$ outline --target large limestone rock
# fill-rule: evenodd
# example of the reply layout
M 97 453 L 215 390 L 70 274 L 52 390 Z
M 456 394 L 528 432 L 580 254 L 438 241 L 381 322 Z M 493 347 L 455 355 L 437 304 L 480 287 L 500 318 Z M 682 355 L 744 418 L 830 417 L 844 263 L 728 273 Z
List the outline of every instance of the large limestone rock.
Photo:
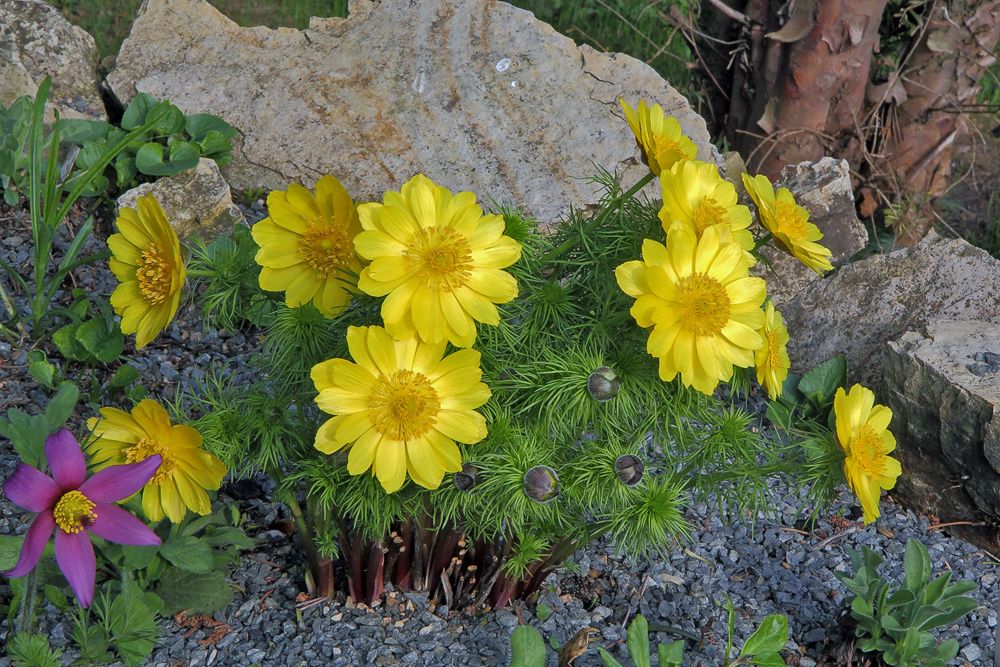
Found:
M 892 429 L 899 445 L 894 455 L 900 460 L 904 471 L 892 493 L 911 508 L 938 516 L 942 522 L 976 521 L 984 517 L 995 524 L 1000 522 L 1000 390 L 1000 327 L 995 322 L 932 320 L 926 325 L 926 333 L 911 332 L 888 344 L 885 357 L 886 397 L 893 414 Z M 995 546 L 995 530 L 965 526 L 963 537 Z
M 601 53 L 575 44 L 527 12 L 494 0 L 352 1 L 349 19 L 313 19 L 308 30 L 240 28 L 202 0 L 146 0 L 107 80 L 114 93 L 126 103 L 139 92 L 169 99 L 186 113 L 209 112 L 222 117 L 241 132 L 242 140 L 224 171 L 233 188 L 283 188 L 295 180 L 311 187 L 324 173 L 337 176 L 357 200 L 379 200 L 419 171 L 452 190 L 473 190 L 482 201 L 512 202 L 544 222 L 556 222 L 571 208 L 597 203 L 598 188 L 584 179 L 595 174 L 593 163 L 621 172 L 626 188 L 647 172 L 617 101 L 620 96 L 635 104 L 640 98 L 661 104 L 699 146 L 699 158 L 720 162 L 702 120 L 682 97 L 645 64 L 626 55 Z
M 57 107 L 62 116 L 73 118 L 105 119 L 104 105 L 101 100 L 97 84 L 98 53 L 93 39 L 89 34 L 65 20 L 56 8 L 43 0 L 0 0 L 0 102 L 7 106 L 21 95 L 34 96 L 40 84 L 48 74 L 53 79 L 49 97 L 50 105 Z
M 801 372 L 832 356 L 844 354 L 848 359 L 851 382 L 862 382 L 874 388 L 881 387 L 881 359 L 887 342 L 909 331 L 918 330 L 933 318 L 1000 323 L 1000 263 L 984 251 L 960 239 L 947 239 L 932 232 L 915 247 L 873 257 L 842 267 L 836 274 L 811 284 L 781 310 L 790 335 L 789 351 L 793 372 Z
M 122 194 L 117 201 L 118 208 L 136 208 L 137 199 L 141 196 L 154 195 L 181 241 L 196 234 L 207 243 L 222 234 L 230 234 L 235 223 L 247 223 L 242 213 L 232 200 L 231 189 L 221 175 L 218 167 L 213 160 L 202 158 L 197 166 L 173 176 L 140 185 Z
M 833 266 L 839 266 L 867 245 L 869 235 L 856 215 L 848 162 L 825 156 L 817 162 L 805 162 L 785 167 L 775 188 L 785 187 L 789 189 L 799 204 L 810 213 L 809 221 L 817 226 L 824 235 L 820 242 L 831 250 Z M 766 270 L 764 262 L 755 267 L 755 274 L 767 278 L 768 292 L 780 310 L 808 285 L 822 278 L 820 274 L 802 264 L 799 260 L 769 244 L 760 250 L 774 268 L 774 272 Z

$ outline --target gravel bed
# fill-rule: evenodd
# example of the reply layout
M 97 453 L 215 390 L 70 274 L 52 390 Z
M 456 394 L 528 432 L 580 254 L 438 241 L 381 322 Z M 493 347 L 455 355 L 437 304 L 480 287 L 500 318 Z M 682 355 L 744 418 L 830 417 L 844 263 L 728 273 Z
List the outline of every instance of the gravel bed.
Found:
M 686 518 L 695 526 L 690 543 L 680 543 L 658 558 L 635 561 L 617 554 L 614 545 L 603 539 L 576 554 L 573 564 L 550 577 L 537 600 L 552 610 L 544 622 L 524 603 L 489 614 L 450 609 L 421 595 L 391 590 L 372 608 L 345 600 L 303 600 L 304 563 L 296 540 L 268 527 L 286 515 L 283 506 L 270 503 L 266 493 L 246 494 L 241 484 L 222 489 L 238 499 L 261 546 L 245 555 L 230 576 L 236 592 L 232 605 L 214 616 L 231 629 L 215 643 L 207 641 L 213 630 L 181 628 L 171 619 L 164 623 L 162 640 L 144 664 L 157 667 L 217 665 L 305 666 L 326 665 L 507 665 L 510 633 L 523 621 L 562 645 L 583 627 L 595 628 L 591 646 L 602 645 L 626 666 L 625 629 L 638 612 L 651 623 L 680 628 L 701 638 L 686 643 L 686 665 L 721 665 L 726 641 L 726 595 L 736 608 L 736 646 L 740 646 L 767 614 L 787 614 L 791 636 L 784 655 L 789 666 L 831 665 L 848 632 L 839 619 L 847 592 L 832 573 L 851 570 L 846 548 L 872 547 L 886 559 L 881 571 L 893 579 L 901 578 L 905 540 L 915 537 L 928 548 L 935 576 L 950 569 L 954 579 L 977 580 L 977 608 L 939 636 L 957 638 L 962 650 L 952 665 L 992 666 L 1000 589 L 997 558 L 931 527 L 926 519 L 885 500 L 876 526 L 822 519 L 808 532 L 795 517 L 803 502 L 781 487 L 773 489 L 773 517 L 758 516 L 753 529 L 742 524 L 723 526 L 713 505 L 689 507 Z M 151 395 L 168 396 L 191 385 L 204 370 L 227 362 L 234 373 L 241 373 L 260 342 L 256 336 L 204 330 L 190 298 L 173 324 L 141 353 L 126 345 L 130 363 L 140 370 Z M 44 394 L 27 373 L 27 351 L 0 342 L 0 391 L 2 406 L 34 411 L 44 404 Z M 0 206 L 0 256 L 28 273 L 30 249 L 26 214 Z M 47 602 L 39 622 L 54 646 L 69 647 L 70 623 Z M 0 534 L 23 533 L 31 517 L 0 495 Z M 84 269 L 76 275 L 77 287 L 107 294 L 115 284 L 105 265 Z M 7 479 L 18 461 L 8 441 L 0 442 L 0 478 Z M 858 510 L 849 491 L 829 511 L 856 519 Z M 593 647 L 574 661 L 576 667 L 604 665 Z M 92 238 L 87 250 L 100 253 L 103 244 Z M 8 582 L 0 577 L 0 596 L 9 596 Z M 670 641 L 679 637 L 659 632 L 654 641 Z M 255 219 L 263 216 L 257 204 L 246 212 Z M 77 426 L 91 414 L 80 405 Z M 5 619 L 0 624 L 0 637 L 5 638 L 9 628 Z M 0 656 L 0 667 L 10 667 L 10 659 Z M 555 653 L 550 651 L 549 665 L 556 665 Z M 24 296 L 11 293 L 21 307 Z M 8 277 L 0 278 L 12 293 Z

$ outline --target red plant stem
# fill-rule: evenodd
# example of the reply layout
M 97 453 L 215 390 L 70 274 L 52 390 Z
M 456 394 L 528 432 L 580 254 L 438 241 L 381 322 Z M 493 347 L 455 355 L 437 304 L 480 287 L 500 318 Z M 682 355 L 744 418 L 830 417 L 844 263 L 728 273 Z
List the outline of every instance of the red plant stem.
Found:
M 458 543 L 461 538 L 461 533 L 451 528 L 443 528 L 438 532 L 447 531 L 443 539 L 439 536 L 434 548 L 433 559 L 427 574 L 428 588 L 428 592 L 432 595 L 440 580 L 440 575 L 450 563 L 455 553 Z
M 322 557 L 318 564 L 319 577 L 316 582 L 318 595 L 324 597 L 333 598 L 335 591 L 335 583 L 333 565 L 331 558 Z
M 412 523 L 408 521 L 403 523 L 400 529 L 400 534 L 403 540 L 399 556 L 396 565 L 396 581 L 401 588 L 410 588 L 412 580 L 412 570 L 411 565 L 412 555 L 415 548 L 413 536 Z
M 355 539 L 351 546 L 349 589 L 349 593 L 351 597 L 356 603 L 361 602 L 364 589 L 363 566 L 363 560 L 365 548 L 364 542 L 359 536 L 355 535 Z
M 383 570 L 385 558 L 385 552 L 380 541 L 376 541 L 370 548 L 368 562 L 366 570 L 366 600 L 370 605 L 380 598 L 383 590 Z
M 420 591 L 424 589 L 424 581 L 423 570 L 425 557 L 424 548 L 424 533 L 419 518 L 413 522 L 414 527 L 413 544 L 413 566 L 411 571 L 413 582 L 413 589 Z

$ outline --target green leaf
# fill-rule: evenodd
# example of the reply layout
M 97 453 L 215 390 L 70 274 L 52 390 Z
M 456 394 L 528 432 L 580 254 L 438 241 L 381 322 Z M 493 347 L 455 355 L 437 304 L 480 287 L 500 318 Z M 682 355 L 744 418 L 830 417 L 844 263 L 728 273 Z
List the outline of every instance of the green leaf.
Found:
M 109 323 L 104 318 L 95 318 L 81 323 L 75 333 L 75 337 L 94 358 L 101 362 L 108 363 L 115 360 L 122 354 L 124 337 L 117 322 Z
M 959 644 L 957 640 L 953 638 L 951 638 L 941 643 L 937 648 L 938 650 L 938 656 L 945 664 L 949 662 L 957 656 L 959 649 Z
M 784 647 L 788 640 L 788 622 L 786 617 L 782 615 L 771 615 L 766 617 L 759 628 L 749 637 L 739 656 L 752 656 L 765 653 L 776 653 Z
M 124 388 L 139 379 L 140 375 L 139 371 L 130 365 L 122 365 L 116 370 L 115 374 L 110 381 L 109 386 L 115 388 Z
M 550 636 L 548 639 L 549 646 L 555 651 L 560 651 L 560 646 L 558 640 L 554 637 Z
M 197 165 L 200 156 L 200 152 L 196 144 L 180 141 L 173 144 L 169 150 L 169 158 L 164 158 L 163 146 L 157 143 L 147 143 L 136 153 L 136 166 L 139 171 L 147 175 L 164 176 L 174 175 Z
M 536 607 L 535 613 L 538 620 L 543 621 L 547 620 L 551 615 L 551 608 L 544 604 L 539 603 Z
M 680 667 L 683 659 L 683 650 L 684 646 L 683 641 L 674 641 L 658 644 L 658 649 L 659 667 Z
M 229 139 L 219 132 L 211 131 L 205 139 L 196 142 L 200 149 L 203 156 L 214 160 L 219 167 L 223 166 L 229 162 L 231 158 L 232 146 Z
M 880 619 L 880 624 L 884 630 L 894 632 L 903 632 L 904 629 L 896 618 L 891 615 L 883 615 Z
M 82 145 L 87 142 L 97 142 L 106 141 L 112 126 L 105 122 L 82 119 L 60 119 L 59 123 L 60 131 L 60 140 L 65 143 Z
M 49 388 L 53 388 L 53 379 L 55 371 L 55 367 L 46 360 L 35 360 L 29 362 L 29 372 L 34 379 L 44 386 Z
M 162 543 L 159 549 L 159 554 L 168 561 L 178 568 L 197 574 L 205 574 L 212 571 L 213 567 L 212 551 L 209 545 L 192 536 L 185 536 L 181 537 L 174 537 Z
M 902 605 L 908 604 L 916 599 L 914 592 L 906 588 L 902 588 L 891 595 L 886 602 L 884 610 L 890 609 Z
M 51 584 L 46 584 L 44 587 L 44 595 L 45 599 L 65 613 L 69 613 L 69 602 L 65 594 L 57 587 Z
M 22 545 L 24 536 L 0 535 L 0 571 L 12 569 L 17 563 Z
M 822 406 L 832 401 L 837 389 L 844 386 L 847 380 L 847 365 L 845 356 L 839 355 L 813 368 L 804 375 L 798 385 L 798 390 L 807 397 L 813 398 Z
M 950 601 L 950 608 L 945 612 L 932 616 L 919 625 L 919 630 L 928 630 L 949 625 L 957 621 L 978 606 L 977 601 L 972 598 L 966 597 L 959 597 Z
M 786 667 L 786 663 L 779 653 L 775 652 L 765 652 L 763 653 L 755 654 L 748 664 L 753 665 L 758 665 L 762 667 Z
M 21 460 L 28 465 L 38 468 L 43 457 L 44 451 L 44 441 L 49 434 L 47 421 L 44 415 L 29 416 L 24 412 L 14 408 L 9 408 L 6 421 L 0 420 L 0 434 L 10 439 Z
M 637 667 L 651 667 L 650 656 L 648 632 L 648 624 L 645 618 L 640 614 L 634 618 L 627 631 L 627 645 L 632 659 Z
M 125 567 L 129 569 L 143 569 L 150 565 L 158 553 L 160 545 L 122 545 L 122 553 Z
M 147 112 L 144 122 L 148 123 L 159 117 L 159 119 L 150 129 L 152 135 L 161 137 L 175 135 L 181 132 L 184 128 L 184 115 L 179 109 L 168 101 L 165 100 L 158 103 Z
M 52 339 L 60 353 L 64 358 L 81 362 L 91 360 L 92 356 L 82 344 L 77 339 L 75 335 L 80 324 L 69 324 L 52 333 Z
M 904 577 L 903 584 L 905 588 L 915 593 L 923 586 L 928 583 L 931 572 L 929 554 L 923 544 L 911 538 L 907 542 L 904 558 Z
M 146 118 L 149 110 L 156 106 L 157 102 L 153 97 L 145 93 L 139 93 L 129 104 L 124 113 L 121 122 L 121 128 L 127 131 L 131 131 L 137 129 L 146 123 Z
M 545 646 L 541 635 L 532 626 L 520 625 L 513 633 L 511 637 L 511 658 L 510 667 L 544 667 L 546 658 Z
M 597 647 L 597 650 L 604 662 L 606 667 L 622 667 L 621 663 L 619 662 L 609 653 L 602 647 Z M 510 666 L 513 667 L 513 664 Z
M 120 187 L 132 182 L 138 172 L 135 162 L 135 157 L 131 154 L 127 152 L 122 152 L 115 158 L 114 166 L 117 176 L 117 185 Z
M 51 398 L 46 407 L 44 418 L 48 428 L 47 436 L 58 432 L 65 424 L 72 414 L 79 399 L 79 390 L 73 382 L 65 381 L 60 385 L 56 394 Z
M 225 608 L 232 599 L 232 592 L 222 573 L 214 571 L 203 574 L 196 574 L 173 567 L 168 567 L 160 576 L 156 593 L 164 603 L 163 614 L 169 616 L 188 609 L 194 612 L 211 614 Z
M 211 132 L 216 132 L 227 140 L 237 135 L 238 131 L 225 121 L 218 117 L 211 114 L 192 114 L 185 117 L 185 131 L 195 142 L 201 142 L 205 140 Z
M 254 547 L 256 543 L 253 539 L 246 535 L 244 531 L 238 528 L 230 526 L 208 526 L 202 539 L 206 543 L 213 547 L 224 547 L 232 545 L 242 549 L 249 549 Z M 537 617 L 541 620 L 545 620 L 539 612 Z M 548 609 L 545 605 L 538 606 Z

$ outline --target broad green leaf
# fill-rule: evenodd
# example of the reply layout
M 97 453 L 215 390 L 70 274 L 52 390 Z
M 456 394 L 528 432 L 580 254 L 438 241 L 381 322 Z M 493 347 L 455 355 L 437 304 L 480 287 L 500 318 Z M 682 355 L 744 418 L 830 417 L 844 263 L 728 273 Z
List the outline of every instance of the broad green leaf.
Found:
M 684 646 L 683 641 L 674 641 L 658 644 L 658 649 L 659 667 L 680 667 L 683 659 L 683 650 Z
M 0 420 L 0 434 L 10 439 L 21 460 L 28 465 L 38 468 L 44 456 L 44 442 L 48 434 L 48 425 L 44 415 L 37 415 L 31 416 L 15 408 L 10 408 L 7 412 L 7 421 Z
M 798 385 L 798 390 L 807 397 L 815 397 L 821 405 L 829 403 L 833 398 L 837 388 L 842 387 L 846 384 L 847 376 L 847 366 L 845 357 L 840 355 L 820 364 L 804 374 Z
M 185 536 L 171 538 L 160 545 L 159 554 L 173 565 L 188 572 L 199 574 L 205 574 L 211 572 L 213 568 L 212 550 L 209 545 L 192 536 Z
M 184 128 L 184 114 L 175 106 L 166 100 L 156 104 L 147 113 L 143 123 L 150 122 L 157 118 L 160 118 L 150 129 L 152 136 L 159 137 L 171 136 L 180 133 Z
M 948 663 L 957 656 L 959 649 L 959 644 L 957 640 L 953 638 L 951 638 L 941 643 L 938 647 L 938 656 L 944 663 Z
M 201 540 L 213 547 L 224 547 L 232 545 L 244 549 L 253 548 L 256 544 L 254 540 L 245 534 L 241 529 L 230 526 L 207 526 L 203 539 Z M 538 616 L 540 620 L 546 620 L 539 614 Z M 545 607 L 545 605 L 539 605 L 539 607 Z
M 88 169 L 101 160 L 108 148 L 105 144 L 88 141 L 83 143 L 82 147 L 76 157 L 75 163 L 75 167 L 81 170 Z
M 538 620 L 543 621 L 547 620 L 551 615 L 551 608 L 544 604 L 538 603 L 536 607 L 535 613 Z
M 121 122 L 121 128 L 128 132 L 137 129 L 146 123 L 146 118 L 149 110 L 156 106 L 157 102 L 153 97 L 145 93 L 139 93 L 129 104 L 124 113 Z
M 222 573 L 214 571 L 203 574 L 196 574 L 173 567 L 167 567 L 159 577 L 158 587 L 155 592 L 163 602 L 163 614 L 169 616 L 190 608 L 193 613 L 205 613 L 210 614 L 225 608 L 232 599 L 232 592 Z
M 169 157 L 164 156 L 164 147 L 157 143 L 147 143 L 136 153 L 136 167 L 143 174 L 161 176 L 174 175 L 197 165 L 200 156 L 200 152 L 196 144 L 181 141 L 173 144 L 169 150 Z
M 739 655 L 744 656 L 751 656 L 766 653 L 776 653 L 784 647 L 788 640 L 788 619 L 782 615 L 770 615 L 764 619 L 760 626 L 747 641 Z
M 229 139 L 219 132 L 211 131 L 205 139 L 196 142 L 203 156 L 214 160 L 219 167 L 223 166 L 229 162 L 231 157 L 232 146 Z
M 618 661 L 609 653 L 602 647 L 597 647 L 597 651 L 605 663 L 605 667 L 622 667 L 621 663 Z
M 76 338 L 93 357 L 102 362 L 107 363 L 115 360 L 122 354 L 124 337 L 117 322 L 109 323 L 104 318 L 96 318 L 80 324 L 75 334 Z
M 902 588 L 891 595 L 886 602 L 886 609 L 908 604 L 916 599 L 914 592 L 906 588 Z
M 0 535 L 0 571 L 12 569 L 17 563 L 22 545 L 24 537 L 23 535 L 14 536 L 12 535 Z
M 150 565 L 159 551 L 160 545 L 122 545 L 122 553 L 125 566 L 130 569 L 142 569 Z
M 510 667 L 544 667 L 546 659 L 545 645 L 541 636 L 533 627 L 521 624 L 513 633 L 511 637 L 511 658 Z
M 637 667 L 651 667 L 650 656 L 648 632 L 648 624 L 645 618 L 640 614 L 634 618 L 627 631 L 627 646 L 629 650 L 631 658 Z
M 905 588 L 916 593 L 920 588 L 929 582 L 930 572 L 930 561 L 928 552 L 922 543 L 911 538 L 907 542 L 904 557 L 904 579 L 903 584 Z
M 72 414 L 79 399 L 79 390 L 73 382 L 66 381 L 61 383 L 57 392 L 50 400 L 45 409 L 45 421 L 48 427 L 48 435 L 58 432 L 65 424 Z
M 748 664 L 753 665 L 757 665 L 763 667 L 786 667 L 786 663 L 779 653 L 775 652 L 766 652 L 755 654 L 750 660 Z
M 136 176 L 138 172 L 135 162 L 135 156 L 123 150 L 116 158 L 113 164 L 117 175 L 117 185 L 120 187 L 132 181 Z
M 70 606 L 66 595 L 57 587 L 51 584 L 46 584 L 44 587 L 44 598 L 65 613 L 69 613 Z
M 46 360 L 29 361 L 29 372 L 34 379 L 46 387 L 52 388 L 53 384 L 53 380 L 55 369 L 53 365 Z
M 65 143 L 69 143 L 83 146 L 84 142 L 95 142 L 106 141 L 112 126 L 105 122 L 82 119 L 60 119 L 59 123 L 60 131 L 60 140 Z
M 75 323 L 64 326 L 53 333 L 52 339 L 57 348 L 64 358 L 77 361 L 88 361 L 93 357 L 76 337 L 76 331 L 80 325 Z
M 192 114 L 185 117 L 185 131 L 193 140 L 199 143 L 203 141 L 213 132 L 217 133 L 227 140 L 237 135 L 238 131 L 225 121 L 218 117 L 211 114 Z
M 110 381 L 110 386 L 116 388 L 122 388 L 127 386 L 139 379 L 140 375 L 139 371 L 130 365 L 122 365 L 116 370 L 115 374 Z

